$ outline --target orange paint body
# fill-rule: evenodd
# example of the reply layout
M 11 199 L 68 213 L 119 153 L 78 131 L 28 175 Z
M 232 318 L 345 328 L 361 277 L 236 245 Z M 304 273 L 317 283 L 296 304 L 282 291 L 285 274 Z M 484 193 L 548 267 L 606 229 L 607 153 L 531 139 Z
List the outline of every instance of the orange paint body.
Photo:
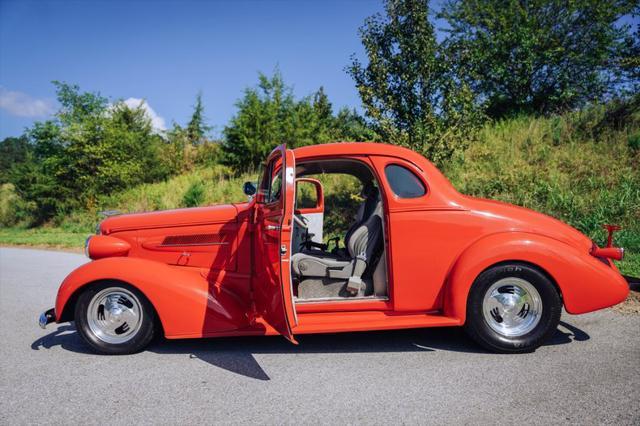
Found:
M 464 325 L 469 288 L 480 273 L 495 264 L 510 261 L 528 262 L 544 270 L 560 290 L 566 310 L 573 314 L 585 313 L 617 304 L 626 298 L 629 286 L 609 259 L 592 255 L 593 244 L 591 240 L 566 224 L 547 216 L 517 206 L 461 195 L 429 161 L 412 151 L 391 145 L 364 143 L 340 143 L 303 147 L 292 151 L 279 146 L 269 157 L 275 172 L 284 170 L 283 193 L 277 203 L 258 203 L 255 199 L 247 203 L 117 216 L 106 219 L 100 224 L 100 235 L 91 238 L 89 251 L 94 261 L 77 268 L 61 284 L 54 309 L 58 322 L 72 319 L 75 296 L 86 286 L 101 280 L 118 280 L 135 286 L 147 297 L 156 310 L 167 338 L 281 334 L 295 343 L 295 334 Z M 383 197 L 387 264 L 388 300 L 354 300 L 296 303 L 291 287 L 290 256 L 296 164 L 326 159 L 350 159 L 364 162 L 374 173 Z M 399 199 L 390 189 L 383 169 L 390 164 L 398 164 L 412 171 L 427 188 L 426 195 L 417 198 Z

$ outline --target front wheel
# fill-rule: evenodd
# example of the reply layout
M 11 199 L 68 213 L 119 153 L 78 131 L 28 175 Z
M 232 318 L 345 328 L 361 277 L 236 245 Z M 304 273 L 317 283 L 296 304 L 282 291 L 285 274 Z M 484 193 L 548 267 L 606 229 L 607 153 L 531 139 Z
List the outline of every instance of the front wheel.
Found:
M 495 266 L 483 272 L 475 281 L 470 291 L 467 304 L 467 317 L 465 327 L 466 331 L 474 340 L 487 349 L 502 353 L 516 353 L 531 352 L 540 346 L 552 336 L 556 329 L 560 319 L 562 303 L 559 293 L 546 275 L 536 268 L 526 264 L 510 263 Z
M 115 355 L 135 353 L 147 346 L 154 336 L 155 312 L 150 303 L 141 292 L 129 285 L 118 282 L 104 282 L 90 287 L 80 294 L 75 307 L 75 321 L 78 332 L 89 346 L 98 353 Z

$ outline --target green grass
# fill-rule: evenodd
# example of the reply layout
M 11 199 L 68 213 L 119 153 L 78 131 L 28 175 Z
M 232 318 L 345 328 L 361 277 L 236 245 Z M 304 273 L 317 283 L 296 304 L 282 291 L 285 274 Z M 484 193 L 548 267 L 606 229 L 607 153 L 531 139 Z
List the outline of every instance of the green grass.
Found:
M 622 274 L 628 275 L 636 277 L 640 277 L 640 253 L 627 253 L 625 256 L 625 260 L 621 262 L 617 262 L 617 265 L 620 270 Z
M 66 231 L 59 227 L 47 227 L 32 229 L 14 228 L 0 228 L 0 245 L 16 245 L 33 246 L 71 249 L 82 249 L 88 232 L 76 231 Z

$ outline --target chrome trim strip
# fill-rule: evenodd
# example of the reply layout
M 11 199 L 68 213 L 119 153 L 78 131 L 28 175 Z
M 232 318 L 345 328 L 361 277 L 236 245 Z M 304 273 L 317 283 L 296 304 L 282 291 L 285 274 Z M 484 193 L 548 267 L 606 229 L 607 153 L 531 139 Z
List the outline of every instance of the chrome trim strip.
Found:
M 387 301 L 390 299 L 387 297 L 364 296 L 362 297 L 329 297 L 325 298 L 305 299 L 295 298 L 295 302 L 302 304 L 307 304 L 338 301 L 341 302 L 360 302 L 383 301 Z

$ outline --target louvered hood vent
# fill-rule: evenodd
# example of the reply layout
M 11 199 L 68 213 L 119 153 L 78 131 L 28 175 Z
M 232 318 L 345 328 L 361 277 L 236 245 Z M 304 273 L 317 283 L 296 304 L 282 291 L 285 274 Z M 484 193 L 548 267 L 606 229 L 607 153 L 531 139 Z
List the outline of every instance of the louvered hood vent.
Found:
M 164 246 L 184 246 L 207 245 L 211 245 L 228 244 L 222 240 L 222 235 L 218 234 L 195 234 L 191 235 L 180 235 L 166 236 L 161 245 Z

